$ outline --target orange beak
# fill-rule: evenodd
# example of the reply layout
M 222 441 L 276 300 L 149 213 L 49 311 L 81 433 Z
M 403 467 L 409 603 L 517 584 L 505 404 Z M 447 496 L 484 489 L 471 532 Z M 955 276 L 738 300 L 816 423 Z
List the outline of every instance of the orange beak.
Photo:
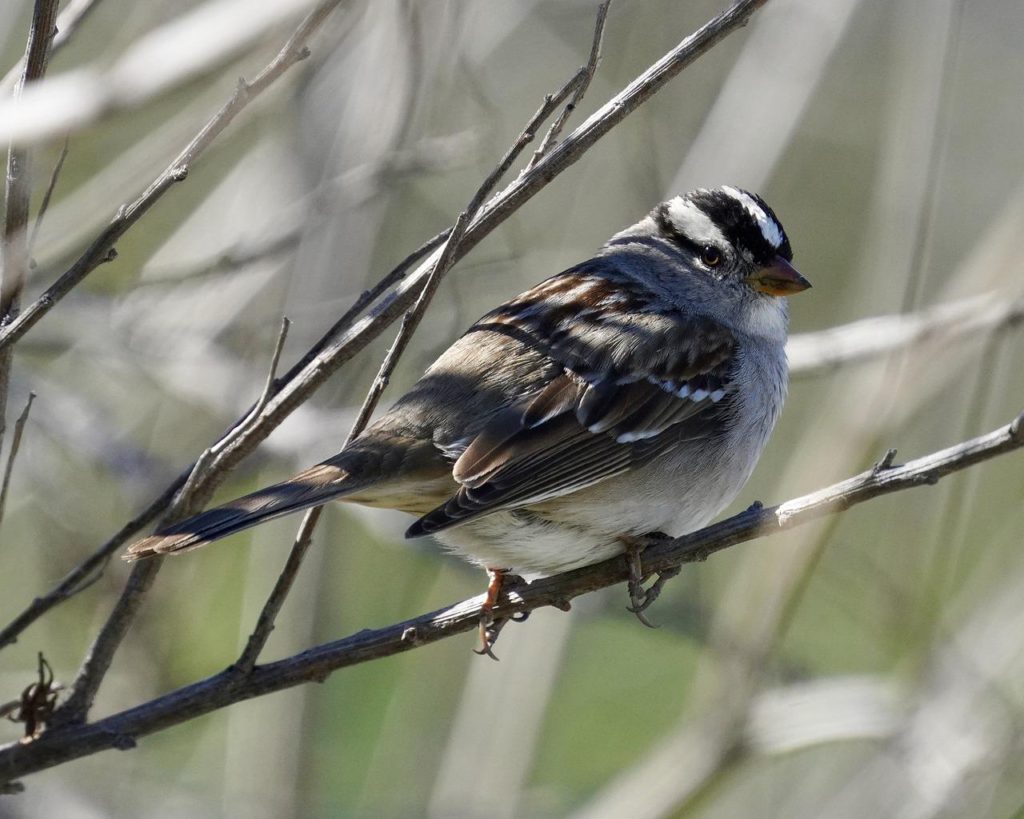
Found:
M 780 256 L 776 256 L 773 263 L 757 271 L 746 280 L 753 289 L 766 294 L 778 297 L 793 295 L 811 287 L 811 283 L 798 272 L 790 263 Z

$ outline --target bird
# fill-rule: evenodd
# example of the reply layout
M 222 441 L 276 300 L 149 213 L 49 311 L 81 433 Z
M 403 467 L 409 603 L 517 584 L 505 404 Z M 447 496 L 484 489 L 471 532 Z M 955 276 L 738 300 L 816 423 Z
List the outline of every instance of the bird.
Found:
M 388 411 L 336 454 L 289 479 L 168 526 L 128 547 L 126 560 L 190 551 L 260 523 L 334 500 L 399 510 L 416 516 L 405 537 L 435 536 L 446 548 L 485 568 L 490 578 L 481 617 L 481 653 L 490 654 L 497 631 L 492 613 L 507 575 L 548 576 L 626 554 L 632 610 L 640 617 L 654 597 L 644 592 L 640 553 L 648 535 L 669 531 L 684 535 L 705 525 L 736 497 L 750 476 L 780 415 L 787 389 L 788 297 L 812 286 L 794 267 L 790 240 L 772 208 L 758 195 L 729 185 L 695 190 L 657 205 L 637 223 L 613 235 L 593 257 L 551 277 L 485 314 L 445 351 Z

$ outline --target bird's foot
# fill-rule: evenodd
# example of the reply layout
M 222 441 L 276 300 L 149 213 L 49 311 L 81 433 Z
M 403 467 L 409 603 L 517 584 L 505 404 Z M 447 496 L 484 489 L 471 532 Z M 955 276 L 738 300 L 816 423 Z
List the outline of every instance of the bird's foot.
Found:
M 642 586 L 647 577 L 643 571 L 641 553 L 651 539 L 670 539 L 670 536 L 660 532 L 654 532 L 642 538 L 630 536 L 619 536 L 626 548 L 626 558 L 629 571 L 628 588 L 631 604 L 626 609 L 633 613 L 642 624 L 650 628 L 660 628 L 657 624 L 652 623 L 643 612 L 659 597 L 666 582 L 680 573 L 682 567 L 677 567 L 658 572 L 657 580 L 647 589 Z
M 500 660 L 493 652 L 493 647 L 505 625 L 510 621 L 521 622 L 527 619 L 529 612 L 518 613 L 508 617 L 496 618 L 492 612 L 501 594 L 503 587 L 507 582 L 520 580 L 508 569 L 488 569 L 487 571 L 489 581 L 485 600 L 482 606 L 479 624 L 480 648 L 474 650 L 477 654 L 487 656 L 496 661 Z
M 638 604 L 634 601 L 634 612 L 638 615 L 651 605 L 659 597 L 664 586 L 669 580 L 679 575 L 681 571 L 681 567 L 675 567 L 658 572 L 656 581 L 648 588 L 643 590 L 642 601 Z M 635 610 L 637 607 L 639 611 Z

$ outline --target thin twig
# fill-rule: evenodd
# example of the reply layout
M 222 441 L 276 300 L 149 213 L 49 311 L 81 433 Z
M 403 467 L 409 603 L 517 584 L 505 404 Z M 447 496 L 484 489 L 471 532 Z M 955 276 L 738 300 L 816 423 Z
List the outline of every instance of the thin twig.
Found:
M 12 322 L 0 331 L 0 350 L 15 342 L 104 261 L 116 242 L 175 184 L 185 180 L 192 166 L 216 138 L 250 102 L 262 93 L 288 69 L 308 56 L 307 41 L 341 0 L 325 0 L 303 20 L 274 58 L 251 83 L 240 79 L 232 95 L 147 189 L 134 200 L 121 206 L 111 221 L 73 265 L 64 273 Z
M 531 170 L 549 150 L 563 130 L 568 119 L 579 104 L 587 91 L 599 64 L 608 11 L 612 0 L 605 0 L 599 5 L 591 49 L 587 64 L 582 67 L 572 81 L 575 88 L 572 99 L 553 122 L 540 145 L 534 153 L 525 170 Z
M 27 232 L 31 199 L 31 155 L 29 149 L 9 144 L 7 155 L 5 186 L 5 207 L 0 244 L 0 334 L 16 319 L 20 306 L 20 298 L 28 274 L 29 262 Z M 21 75 L 14 89 L 14 98 L 20 98 L 25 86 L 40 80 L 46 72 L 59 0 L 36 0 L 31 19 Z M 13 353 L 13 349 L 0 350 L 0 446 L 5 426 Z
M 257 418 L 266 406 L 273 394 L 276 386 L 277 372 L 285 342 L 287 338 L 291 323 L 287 316 L 283 316 L 280 328 L 272 355 L 264 387 L 257 401 L 247 415 L 226 436 L 211 447 L 212 454 L 216 454 L 229 444 L 232 439 L 242 434 L 250 423 Z
M 324 508 L 320 506 L 307 510 L 300 525 L 285 565 L 263 607 L 253 631 L 250 635 L 241 654 L 232 667 L 232 671 L 239 676 L 245 677 L 251 673 L 259 656 L 275 626 L 276 619 L 294 583 L 306 554 L 312 542 L 313 533 Z
M 91 724 L 51 728 L 30 744 L 12 743 L 0 748 L 0 786 L 29 774 L 109 748 L 129 749 L 144 736 L 238 702 L 311 681 L 321 682 L 338 669 L 397 654 L 477 628 L 484 594 L 451 606 L 378 630 L 364 630 L 346 638 L 315 647 L 282 660 L 254 668 L 242 679 L 233 668 Z M 857 476 L 774 507 L 754 507 L 731 518 L 682 537 L 652 543 L 644 550 L 644 569 L 651 572 L 666 571 L 738 544 L 801 526 L 885 494 L 937 483 L 941 478 L 1024 446 L 1024 411 L 1014 421 L 991 432 L 898 466 L 869 470 Z M 626 581 L 628 574 L 626 560 L 622 557 L 512 588 L 495 609 L 495 616 L 507 617 L 546 606 L 565 607 L 574 597 Z
M 6 206 L 3 229 L 2 274 L 0 281 L 0 324 L 7 324 L 18 309 L 20 295 L 28 272 L 27 243 L 26 239 L 31 195 L 30 156 L 28 149 L 10 145 L 7 156 L 5 196 Z M 14 90 L 15 97 L 19 97 L 26 86 L 41 79 L 45 75 L 58 7 L 58 0 L 35 0 L 21 76 Z M 0 409 L 6 405 L 6 394 L 0 398 Z
M 461 257 L 525 203 L 583 156 L 594 144 L 699 57 L 745 23 L 767 0 L 740 0 L 677 45 L 610 100 L 550 152 L 540 163 L 491 200 L 468 228 L 456 256 Z M 413 303 L 431 266 L 429 260 L 411 274 L 401 271 L 401 284 L 365 317 L 344 327 L 337 335 L 328 332 L 279 382 L 280 386 L 257 421 L 222 452 L 196 491 L 195 503 L 210 495 L 223 476 L 246 456 L 296 408 L 308 399 L 336 370 L 362 350 Z M 96 641 L 103 644 L 103 656 L 94 657 L 91 651 L 86 663 L 96 666 L 90 686 L 97 685 L 152 577 L 143 568 L 155 573 L 158 559 L 136 564 L 112 616 L 110 628 L 105 628 Z M 39 615 L 28 610 L 18 617 L 18 628 L 10 626 L 1 633 L 9 642 Z M 178 478 L 160 497 L 173 496 L 182 479 Z M 98 550 L 89 560 L 101 564 L 110 556 Z M 184 512 L 177 506 L 172 510 L 175 518 Z M 114 538 L 102 547 L 108 549 Z
M 244 434 L 269 401 L 275 386 L 277 375 L 277 369 L 290 326 L 290 320 L 286 317 L 282 317 L 281 325 L 276 341 L 264 387 L 258 399 L 248 412 L 224 435 L 202 452 L 194 464 L 189 475 L 180 490 L 179 495 L 182 499 L 181 503 L 187 503 L 194 493 L 198 484 L 203 480 L 208 469 L 219 453 L 235 439 Z
M 0 489 L 0 524 L 4 517 L 9 487 L 13 471 L 15 460 L 19 450 L 24 429 L 33 402 L 36 397 L 35 393 L 30 391 L 25 407 L 16 421 L 10 449 Z
M 79 26 L 96 6 L 99 0 L 71 0 L 65 9 L 57 16 L 55 24 L 56 32 L 52 40 L 50 51 L 51 59 L 68 42 Z M 25 64 L 23 57 L 7 73 L 0 82 L 0 97 L 13 87 L 21 73 Z
M 29 266 L 34 267 L 32 255 L 38 233 L 48 208 L 60 174 L 69 152 L 70 137 L 65 137 L 61 152 L 51 173 L 48 184 L 41 201 L 28 242 L 26 252 Z

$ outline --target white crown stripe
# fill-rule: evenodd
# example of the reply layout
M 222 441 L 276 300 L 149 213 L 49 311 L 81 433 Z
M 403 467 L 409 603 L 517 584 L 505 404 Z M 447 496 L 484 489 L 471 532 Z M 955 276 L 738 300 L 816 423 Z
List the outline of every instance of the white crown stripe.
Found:
M 782 245 L 784 238 L 782 231 L 776 220 L 771 217 L 753 198 L 743 191 L 731 186 L 724 186 L 720 189 L 739 202 L 756 221 L 761 232 L 767 242 L 777 249 Z
M 710 240 L 724 245 L 728 242 L 718 227 L 705 212 L 684 197 L 678 196 L 668 202 L 668 216 L 675 227 L 679 232 L 696 240 Z

